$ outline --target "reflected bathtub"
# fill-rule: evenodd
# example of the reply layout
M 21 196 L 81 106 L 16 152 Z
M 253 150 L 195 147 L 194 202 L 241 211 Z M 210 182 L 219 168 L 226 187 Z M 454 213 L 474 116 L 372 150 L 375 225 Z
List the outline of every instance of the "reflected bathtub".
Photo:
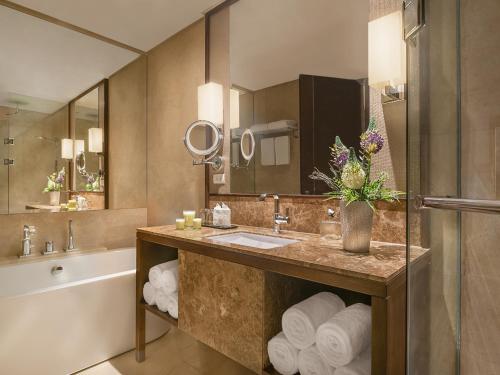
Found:
M 34 374 L 47 375 L 69 374 L 88 367 L 134 348 L 135 342 L 135 248 L 125 248 L 57 258 L 48 258 L 33 262 L 18 262 L 14 264 L 0 266 L 0 374 L 30 375 Z M 155 340 L 169 330 L 168 324 L 152 314 L 147 314 L 147 341 Z M 51 272 L 56 267 L 62 267 L 62 272 Z

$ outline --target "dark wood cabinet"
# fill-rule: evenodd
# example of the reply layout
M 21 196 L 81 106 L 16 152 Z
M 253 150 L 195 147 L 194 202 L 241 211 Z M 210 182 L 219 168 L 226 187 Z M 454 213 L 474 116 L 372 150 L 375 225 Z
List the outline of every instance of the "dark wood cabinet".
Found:
M 366 79 L 356 80 L 317 76 L 307 75 L 300 75 L 299 79 L 300 113 L 300 156 L 301 194 L 321 194 L 328 191 L 327 186 L 320 182 L 311 180 L 309 176 L 316 167 L 322 171 L 329 172 L 330 148 L 334 143 L 336 135 L 340 137 L 346 146 L 358 148 L 360 134 L 367 127 L 369 111 L 369 99 Z

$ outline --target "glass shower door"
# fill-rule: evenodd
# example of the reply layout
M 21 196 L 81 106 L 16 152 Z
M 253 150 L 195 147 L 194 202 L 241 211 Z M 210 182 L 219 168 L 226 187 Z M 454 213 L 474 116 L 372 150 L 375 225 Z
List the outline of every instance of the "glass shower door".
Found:
M 493 29 L 498 24 L 491 16 L 500 14 L 499 2 L 475 1 L 442 0 L 438 1 L 425 1 L 425 25 L 407 44 L 408 74 L 408 129 L 407 187 L 408 191 L 407 242 L 408 259 L 407 288 L 407 375 L 500 374 L 500 310 L 498 306 L 500 295 L 500 257 L 498 253 L 500 238 L 500 127 L 498 111 L 500 96 L 500 73 L 494 64 L 487 64 L 484 53 L 493 58 L 499 56 L 500 34 Z M 428 249 L 427 255 L 418 262 L 409 261 L 417 246 Z
M 460 156 L 459 139 L 460 135 L 459 68 L 458 18 L 457 0 L 436 1 L 425 1 L 425 26 L 407 40 L 408 103 L 407 128 L 407 192 L 408 196 L 407 237 L 408 250 L 407 337 L 407 375 L 446 375 L 457 374 L 459 370 L 460 312 L 460 212 L 435 209 L 420 209 L 416 207 L 416 198 L 420 196 L 439 197 L 460 197 Z M 416 246 L 428 249 L 426 255 L 417 262 L 409 262 Z

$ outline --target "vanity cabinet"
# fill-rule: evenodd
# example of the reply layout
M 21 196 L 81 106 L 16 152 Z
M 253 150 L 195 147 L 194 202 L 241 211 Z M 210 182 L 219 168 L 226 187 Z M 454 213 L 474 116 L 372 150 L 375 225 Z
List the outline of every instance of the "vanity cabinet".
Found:
M 372 375 L 399 375 L 405 373 L 406 287 L 406 253 L 404 245 L 373 243 L 369 254 L 349 254 L 341 250 L 341 245 L 324 241 L 319 235 L 285 231 L 282 236 L 301 240 L 296 244 L 269 250 L 258 249 L 214 242 L 208 237 L 227 232 L 206 228 L 196 231 L 178 231 L 172 226 L 139 229 L 137 235 L 137 338 L 136 357 L 139 362 L 145 359 L 144 328 L 145 324 L 144 313 L 148 310 L 160 315 L 197 339 L 259 374 L 274 374 L 267 357 L 267 341 L 281 330 L 281 315 L 288 307 L 322 290 L 329 290 L 339 295 L 349 305 L 360 301 L 372 306 Z M 179 256 L 179 318 L 178 322 L 155 308 L 144 304 L 142 300 L 142 287 L 147 280 L 148 267 Z M 414 251 L 414 269 L 426 269 L 429 261 L 427 250 Z M 236 230 L 270 235 L 270 230 L 261 228 L 241 227 Z

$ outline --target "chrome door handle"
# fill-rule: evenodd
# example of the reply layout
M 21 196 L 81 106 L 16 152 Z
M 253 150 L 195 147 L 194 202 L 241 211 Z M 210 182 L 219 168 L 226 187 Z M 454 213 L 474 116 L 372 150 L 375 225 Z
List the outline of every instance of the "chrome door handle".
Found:
M 455 198 L 423 196 L 420 195 L 415 198 L 416 209 L 435 208 L 449 210 L 484 213 L 489 214 L 500 214 L 500 200 L 489 200 L 467 199 Z

